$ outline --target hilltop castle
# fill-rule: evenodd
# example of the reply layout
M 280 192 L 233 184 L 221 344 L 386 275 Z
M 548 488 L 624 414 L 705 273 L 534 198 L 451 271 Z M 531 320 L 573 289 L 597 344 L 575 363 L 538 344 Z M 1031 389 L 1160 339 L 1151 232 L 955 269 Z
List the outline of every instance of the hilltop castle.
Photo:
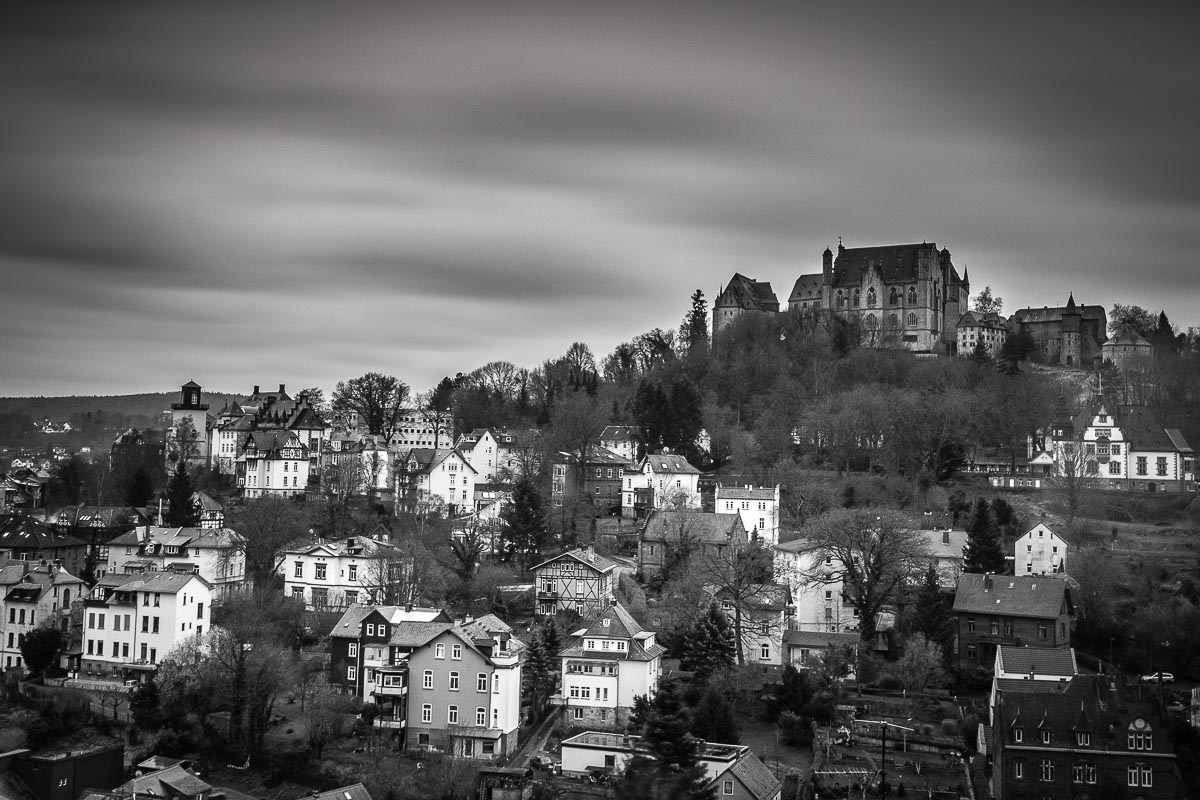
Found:
M 938 249 L 935 243 L 906 244 L 846 249 L 840 242 L 836 258 L 827 247 L 822 256 L 822 272 L 802 275 L 795 282 L 787 304 L 788 310 L 823 309 L 860 324 L 864 342 L 880 346 L 901 347 L 919 352 L 945 352 L 953 350 L 956 326 L 961 314 L 968 309 L 969 281 L 965 273 L 960 277 L 951 260 L 949 249 Z M 780 304 L 769 283 L 756 281 L 738 274 L 723 288 L 713 303 L 713 335 L 747 312 L 778 312 Z

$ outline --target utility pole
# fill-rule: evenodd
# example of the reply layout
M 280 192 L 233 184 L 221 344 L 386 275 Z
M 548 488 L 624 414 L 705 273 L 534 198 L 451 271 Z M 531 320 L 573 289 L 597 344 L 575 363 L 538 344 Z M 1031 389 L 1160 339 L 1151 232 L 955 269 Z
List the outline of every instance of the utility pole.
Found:
M 881 727 L 881 752 L 880 775 L 880 797 L 885 797 L 887 792 L 886 785 L 886 735 L 889 727 L 908 732 L 912 732 L 914 729 L 894 724 L 885 720 L 856 720 L 865 724 L 879 724 Z

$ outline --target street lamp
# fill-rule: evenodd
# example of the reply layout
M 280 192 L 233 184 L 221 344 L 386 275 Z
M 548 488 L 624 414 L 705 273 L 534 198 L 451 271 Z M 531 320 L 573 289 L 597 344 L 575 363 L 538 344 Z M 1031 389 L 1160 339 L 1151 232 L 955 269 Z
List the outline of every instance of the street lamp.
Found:
M 877 724 L 881 725 L 881 752 L 880 775 L 880 796 L 885 797 L 887 793 L 886 780 L 886 734 L 889 727 L 911 733 L 913 729 L 891 723 L 885 720 L 861 720 L 861 722 L 868 724 Z

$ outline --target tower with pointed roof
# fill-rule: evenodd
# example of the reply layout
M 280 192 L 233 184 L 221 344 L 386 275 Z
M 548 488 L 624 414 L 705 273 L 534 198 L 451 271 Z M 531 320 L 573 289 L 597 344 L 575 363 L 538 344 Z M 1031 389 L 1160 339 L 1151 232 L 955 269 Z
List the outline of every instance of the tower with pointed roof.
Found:
M 1065 306 L 1018 309 L 1009 319 L 1009 334 L 1028 336 L 1035 346 L 1033 357 L 1042 363 L 1060 366 L 1087 368 L 1099 365 L 1102 357 L 1102 346 L 1107 339 L 1107 319 L 1104 307 L 1077 303 L 1071 293 Z
M 190 420 L 197 439 L 186 444 L 187 458 L 189 465 L 202 465 L 208 461 L 208 404 L 202 402 L 202 387 L 193 381 L 189 381 L 181 386 L 179 402 L 171 403 L 171 429 L 168 433 L 168 454 L 173 452 L 177 455 L 180 450 L 179 443 L 175 441 L 175 435 L 184 419 Z

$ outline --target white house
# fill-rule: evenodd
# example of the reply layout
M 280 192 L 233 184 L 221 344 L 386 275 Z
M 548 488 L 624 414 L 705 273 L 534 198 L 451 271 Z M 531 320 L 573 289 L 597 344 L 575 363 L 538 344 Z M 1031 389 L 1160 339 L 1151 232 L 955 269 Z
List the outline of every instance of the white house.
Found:
M 846 593 L 842 581 L 835 576 L 840 570 L 840 564 L 836 569 L 832 559 L 818 556 L 809 540 L 797 539 L 773 547 L 774 569 L 778 580 L 786 583 L 790 590 L 794 609 L 790 626 L 793 630 L 835 633 L 858 630 L 859 625 L 858 613 Z
M 283 430 L 254 430 L 247 433 L 241 442 L 236 460 L 236 484 L 246 499 L 271 495 L 283 496 L 304 495 L 307 489 L 310 465 L 308 449 L 296 432 Z
M 1039 524 L 1017 539 L 1014 545 L 1014 575 L 1035 575 L 1065 572 L 1066 566 L 1067 542 L 1043 523 Z
M 718 485 L 716 489 L 714 511 L 718 514 L 737 514 L 741 516 L 743 526 L 751 538 L 759 540 L 766 546 L 772 546 L 778 543 L 779 535 L 780 500 L 780 489 L 777 484 L 774 488 L 761 488 L 750 486 L 728 486 Z
M 365 495 L 372 493 L 378 495 L 392 492 L 394 487 L 392 471 L 393 453 L 385 437 L 378 435 L 349 433 L 332 435 L 322 460 L 322 475 L 324 488 L 340 494 Z
M 637 454 L 640 438 L 636 427 L 627 425 L 609 425 L 600 433 L 599 442 L 601 447 L 616 453 L 631 463 L 637 461 Z
M 1064 476 L 1076 473 L 1096 488 L 1123 489 L 1140 492 L 1156 492 L 1195 491 L 1194 452 L 1180 429 L 1164 429 L 1144 406 L 1122 405 L 1109 408 L 1104 402 L 1084 410 L 1072 417 L 1060 408 L 1051 427 L 1052 445 L 1056 475 Z
M 559 654 L 561 661 L 561 701 L 566 706 L 569 725 L 624 730 L 632 710 L 637 695 L 652 696 L 656 693 L 661 672 L 661 658 L 666 649 L 657 643 L 654 632 L 646 630 L 619 604 L 613 603 L 571 635 L 566 646 Z
M 624 470 L 621 494 L 621 516 L 643 518 L 654 510 L 666 508 L 700 508 L 699 478 L 700 472 L 681 455 L 665 452 L 646 456 L 635 470 Z
M 970 356 L 975 350 L 978 344 L 982 343 L 987 353 L 993 357 L 998 355 L 1006 342 L 1008 329 L 1008 320 L 993 311 L 985 313 L 968 311 L 959 318 L 956 329 L 956 351 L 959 356 Z
M 105 575 L 84 601 L 84 626 L 81 670 L 98 675 L 131 678 L 137 673 L 152 671 L 163 657 L 185 639 L 202 635 L 210 626 L 212 591 L 208 582 L 193 572 L 151 572 L 135 575 Z
M 311 544 L 282 551 L 279 557 L 278 573 L 284 578 L 284 595 L 304 601 L 308 610 L 342 609 L 358 604 L 375 604 L 389 601 L 388 588 L 392 581 L 392 571 L 400 566 L 396 552 L 390 543 L 364 536 L 355 536 L 336 540 L 319 540 Z
M 220 600 L 247 587 L 244 538 L 230 529 L 178 528 L 139 526 L 110 540 L 107 550 L 107 560 L 104 566 L 105 574 L 131 575 L 152 571 L 192 571 L 204 578 L 211 586 L 214 599 Z
M 481 428 L 462 435 L 455 444 L 455 448 L 462 454 L 477 473 L 477 480 L 484 482 L 495 481 L 500 467 L 501 449 L 497 438 L 491 429 Z
M 29 631 L 50 621 L 65 634 L 70 633 L 68 624 L 72 602 L 83 601 L 87 588 L 81 579 L 70 574 L 58 563 L 12 562 L 0 569 L 0 653 L 5 668 L 24 666 L 20 650 L 21 640 Z
M 390 444 L 401 451 L 413 448 L 425 448 L 440 449 L 449 448 L 453 441 L 453 418 L 448 412 L 439 413 L 414 408 L 402 410 L 398 425 L 392 436 Z
M 412 505 L 443 505 L 450 516 L 473 510 L 474 487 L 478 474 L 461 451 L 454 449 L 433 450 L 426 448 L 412 448 L 397 461 L 396 476 L 397 488 L 396 492 L 397 504 Z

